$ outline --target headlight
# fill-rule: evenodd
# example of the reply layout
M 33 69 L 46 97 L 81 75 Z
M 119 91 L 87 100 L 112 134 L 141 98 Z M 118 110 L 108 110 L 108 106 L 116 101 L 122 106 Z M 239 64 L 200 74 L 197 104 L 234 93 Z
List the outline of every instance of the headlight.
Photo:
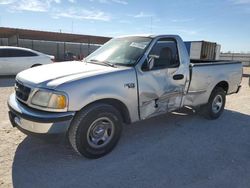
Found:
M 46 91 L 40 90 L 38 90 L 33 96 L 31 100 L 31 105 L 34 105 L 42 108 L 46 108 L 54 110 L 64 111 L 65 110 L 66 112 L 67 103 L 67 99 L 66 95 L 59 93 Z

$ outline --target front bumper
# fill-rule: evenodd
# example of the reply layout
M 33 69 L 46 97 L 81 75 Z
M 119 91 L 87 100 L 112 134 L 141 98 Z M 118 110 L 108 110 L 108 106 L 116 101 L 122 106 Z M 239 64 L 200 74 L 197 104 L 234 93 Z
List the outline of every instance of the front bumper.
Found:
M 49 134 L 56 134 L 63 133 L 67 132 L 68 128 L 73 117 L 75 113 L 76 112 L 47 112 L 34 109 L 31 108 L 25 105 L 24 105 L 17 100 L 15 94 L 13 93 L 9 98 L 8 103 L 9 111 L 9 118 L 13 126 L 18 128 L 23 132 L 26 134 L 30 133 Z

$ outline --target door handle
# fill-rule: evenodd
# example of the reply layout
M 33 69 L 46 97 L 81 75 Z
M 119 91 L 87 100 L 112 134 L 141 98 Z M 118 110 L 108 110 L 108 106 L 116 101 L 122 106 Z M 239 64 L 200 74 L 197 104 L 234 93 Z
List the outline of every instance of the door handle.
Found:
M 185 77 L 184 76 L 183 74 L 177 74 L 173 76 L 173 79 L 176 80 L 181 80 Z

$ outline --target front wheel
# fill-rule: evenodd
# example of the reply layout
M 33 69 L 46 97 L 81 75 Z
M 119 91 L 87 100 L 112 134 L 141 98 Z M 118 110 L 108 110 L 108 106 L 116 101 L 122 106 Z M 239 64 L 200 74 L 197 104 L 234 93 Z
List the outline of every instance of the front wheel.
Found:
M 88 158 L 98 158 L 103 156 L 110 152 L 114 148 L 118 141 L 120 137 L 122 130 L 122 121 L 120 113 L 112 106 L 107 104 L 94 104 L 79 112 L 78 112 L 72 122 L 69 129 L 68 135 L 70 143 L 76 152 Z
M 213 90 L 210 96 L 208 103 L 204 106 L 202 108 L 203 114 L 204 114 L 206 118 L 211 119 L 215 119 L 219 118 L 222 113 L 224 110 L 225 105 L 226 101 L 226 93 L 222 88 L 218 87 Z

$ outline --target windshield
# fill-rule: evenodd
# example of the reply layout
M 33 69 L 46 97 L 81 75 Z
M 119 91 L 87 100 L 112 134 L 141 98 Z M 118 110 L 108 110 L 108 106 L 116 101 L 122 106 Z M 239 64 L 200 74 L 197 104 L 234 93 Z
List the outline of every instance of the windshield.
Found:
M 87 62 L 93 62 L 108 63 L 112 65 L 121 65 L 130 66 L 134 65 L 143 54 L 145 50 L 151 41 L 153 39 L 146 37 L 127 37 L 123 38 L 117 38 L 113 39 L 108 42 L 91 54 L 84 60 Z

